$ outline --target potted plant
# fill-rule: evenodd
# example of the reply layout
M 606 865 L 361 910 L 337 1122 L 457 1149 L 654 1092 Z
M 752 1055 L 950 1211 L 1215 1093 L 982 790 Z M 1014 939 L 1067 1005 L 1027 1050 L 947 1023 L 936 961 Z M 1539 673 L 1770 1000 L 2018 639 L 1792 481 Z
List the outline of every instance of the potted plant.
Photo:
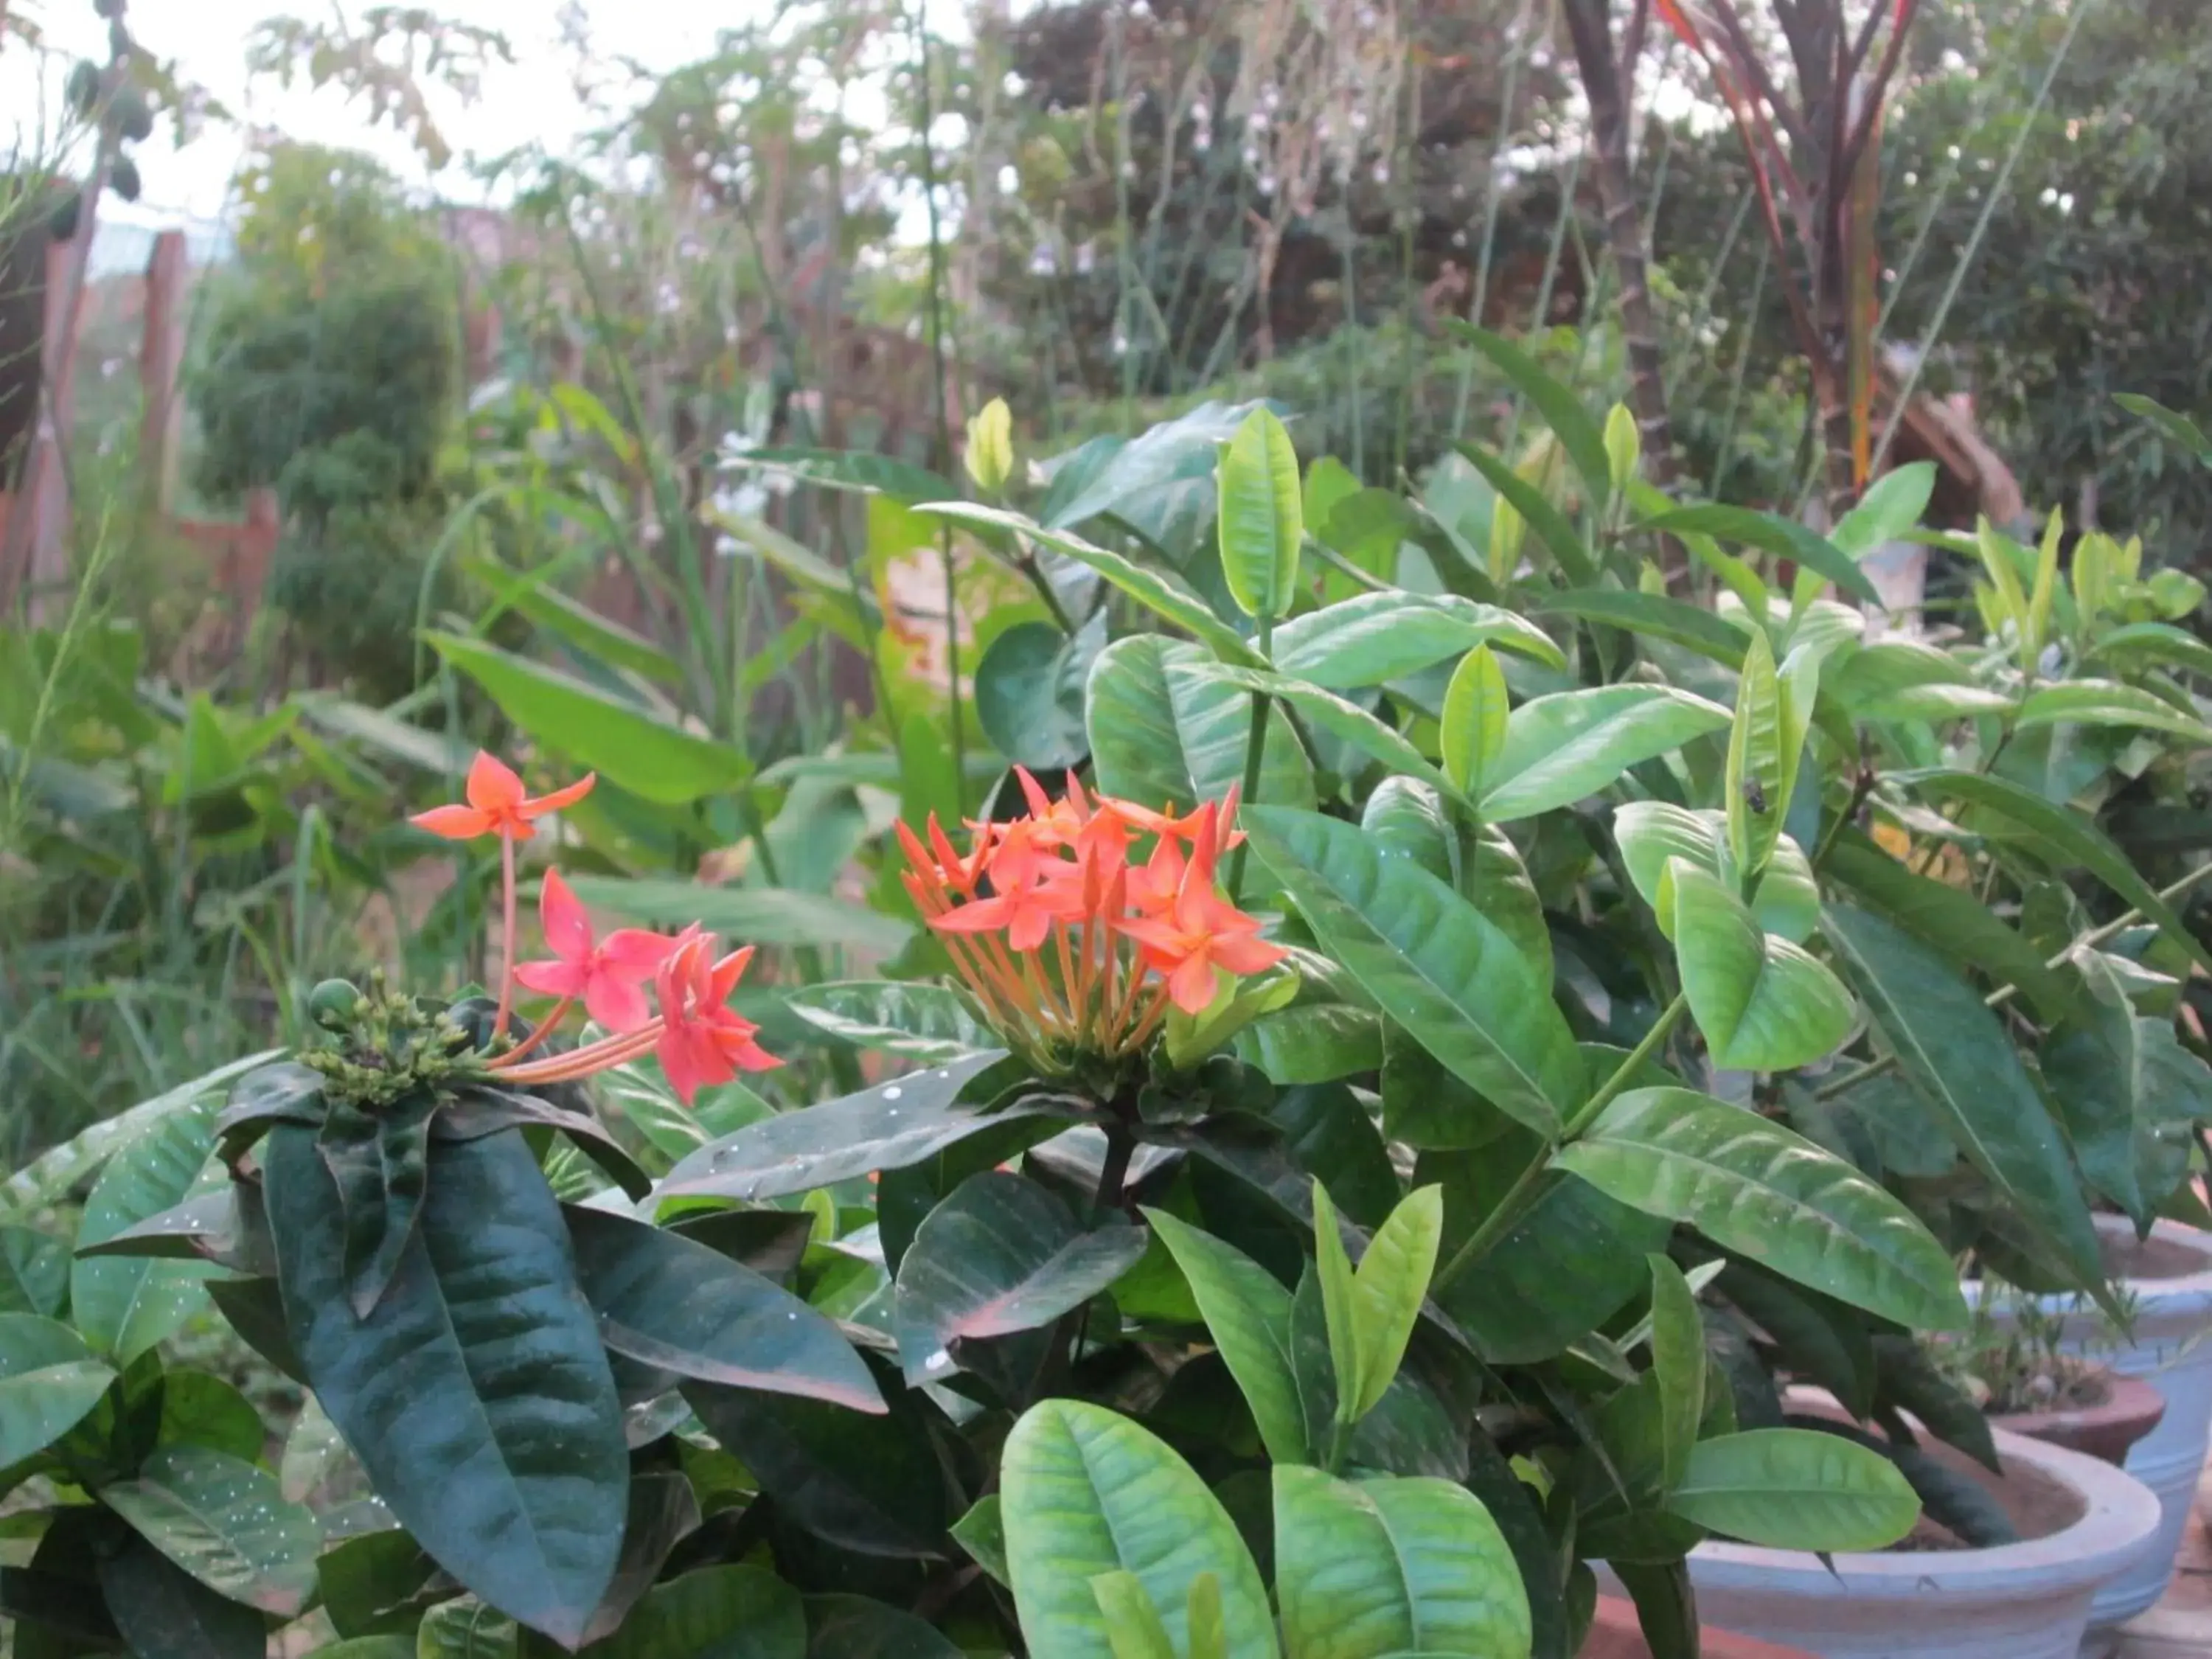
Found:
M 1603 1562 L 1659 1654 L 1696 1650 L 1699 1547 L 1726 1539 L 1809 1563 L 1875 1553 L 1906 1536 L 1943 1482 L 1868 1424 L 1948 1431 L 1964 1396 L 1911 1367 L 1910 1333 L 1965 1328 L 1956 1251 L 2102 1290 L 2072 1147 L 2126 1148 L 2100 1118 L 2062 1143 L 2022 1051 L 2091 1022 L 2078 985 L 1978 896 L 1922 872 L 1995 843 L 2090 867 L 2164 929 L 2165 901 L 2004 775 L 1936 762 L 1984 716 L 2033 750 L 2041 690 L 1857 643 L 1855 611 L 1814 595 L 1815 577 L 1863 588 L 1850 550 L 1910 528 L 1926 492 L 1893 484 L 1826 539 L 1776 516 L 1657 503 L 1637 481 L 1633 422 L 1594 419 L 1511 346 L 1479 342 L 1543 410 L 1577 482 L 1572 510 L 1480 451 L 1499 505 L 1487 526 L 1388 495 L 1316 526 L 1335 562 L 1309 569 L 1305 483 L 1279 421 L 1240 412 L 1212 473 L 1220 510 L 1185 583 L 1103 512 L 938 501 L 931 514 L 1063 606 L 1051 680 L 1080 686 L 1078 768 L 1010 771 L 984 814 L 931 813 L 920 781 L 876 872 L 915 929 L 890 978 L 836 980 L 681 930 L 605 932 L 586 901 L 783 922 L 826 908 L 655 881 L 537 877 L 543 956 L 525 963 L 526 860 L 563 811 L 604 867 L 655 825 L 722 823 L 701 799 L 732 776 L 763 860 L 774 793 L 685 728 L 458 635 L 443 641 L 548 753 L 605 753 L 623 799 L 538 795 L 492 761 L 420 826 L 484 849 L 501 967 L 488 994 L 332 983 L 311 999 L 324 1036 L 238 1081 L 179 1188 L 101 1244 L 198 1272 L 240 1334 L 311 1393 L 397 1524 L 322 1553 L 316 1583 L 337 1636 L 514 1653 L 738 1631 L 775 1655 L 1024 1650 L 1035 1659 L 1376 1659 L 1410 1649 L 1570 1659 L 1593 1626 Z M 1678 539 L 1740 602 L 1715 613 L 1642 591 L 1638 566 L 1662 535 Z M 179 1607 L 263 1606 L 249 1540 L 221 1558 L 187 1551 Z M 1834 1380 L 1844 1421 L 1792 1417 L 1776 1368 Z M 1900 822 L 1927 839 L 1909 868 L 1876 838 Z M 2055 610 L 2056 551 L 2017 623 Z M 2027 1009 L 1991 1012 L 1998 971 Z M 1107 632 L 1144 613 L 1175 632 Z
M 2133 1446 L 2155 1429 L 2166 1410 L 2165 1399 L 2148 1382 L 2113 1370 L 2106 1358 L 2136 1321 L 2125 1297 L 2118 1321 L 2097 1310 L 2102 1327 L 2076 1347 L 2068 1345 L 2065 1317 L 2029 1298 L 2014 1300 L 1989 1274 L 1984 1274 L 1973 1305 L 1972 1322 L 1965 1335 L 1926 1343 L 1930 1361 L 1988 1416 L 1993 1427 L 2122 1464 Z

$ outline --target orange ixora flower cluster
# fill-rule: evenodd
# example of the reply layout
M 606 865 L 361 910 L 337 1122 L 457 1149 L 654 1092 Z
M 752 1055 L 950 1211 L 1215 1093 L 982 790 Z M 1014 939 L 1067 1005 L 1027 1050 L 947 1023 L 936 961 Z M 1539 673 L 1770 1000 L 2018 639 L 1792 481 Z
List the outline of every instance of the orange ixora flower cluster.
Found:
M 1261 938 L 1261 922 L 1240 910 L 1221 892 L 1215 870 L 1218 855 L 1236 844 L 1236 792 L 1179 817 L 1107 796 L 1090 797 L 1071 774 L 1064 798 L 1052 800 L 1028 771 L 1016 769 L 1030 811 L 1007 822 L 971 823 L 969 852 L 958 854 L 933 815 L 927 842 L 901 824 L 908 890 L 995 1026 L 1033 1058 L 1123 1057 L 1150 1041 L 1172 1006 L 1195 1017 L 1214 1004 L 1224 977 L 1254 975 L 1274 966 L 1286 952 Z M 1133 848 L 1147 836 L 1154 842 L 1143 862 L 1132 861 Z
M 556 1005 L 526 1040 L 490 1057 L 485 1068 L 497 1081 L 526 1086 L 574 1080 L 652 1054 L 659 1058 L 670 1085 L 688 1105 L 701 1088 L 728 1082 L 740 1072 L 767 1069 L 782 1063 L 757 1044 L 757 1027 L 726 1006 L 754 954 L 751 946 L 719 956 L 715 936 L 693 925 L 672 937 L 631 927 L 598 936 L 587 910 L 556 870 L 547 869 L 539 889 L 540 923 L 552 959 L 517 964 L 516 844 L 534 836 L 533 821 L 585 797 L 596 782 L 594 775 L 544 797 L 528 797 L 517 774 L 489 754 L 478 752 L 467 777 L 465 804 L 437 807 L 411 818 L 416 826 L 450 839 L 465 840 L 496 833 L 501 841 L 503 965 L 492 1042 L 503 1041 L 510 1024 L 516 985 L 558 998 Z M 578 1002 L 609 1036 L 574 1050 L 530 1058 Z M 653 985 L 656 1013 L 643 988 L 648 981 Z

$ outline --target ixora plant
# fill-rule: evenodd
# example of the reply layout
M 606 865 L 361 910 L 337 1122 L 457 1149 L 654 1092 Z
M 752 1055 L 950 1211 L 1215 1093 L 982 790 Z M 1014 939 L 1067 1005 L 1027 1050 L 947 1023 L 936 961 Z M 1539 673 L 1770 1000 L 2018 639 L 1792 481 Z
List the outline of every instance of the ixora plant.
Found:
M 192 1092 L 150 1119 L 183 1174 L 121 1203 L 139 1141 L 112 1154 L 72 1268 L 195 1273 L 240 1334 L 309 1391 L 380 1505 L 336 1531 L 253 1466 L 155 1511 L 133 1488 L 170 1481 L 141 1344 L 51 1298 L 33 1317 L 45 1349 L 0 1329 L 1 1450 L 54 1498 L 9 1610 L 72 1641 L 185 1652 L 118 1603 L 109 1559 L 152 1560 L 210 1656 L 258 1654 L 267 1621 L 312 1609 L 345 1643 L 507 1655 L 554 1644 L 626 1656 L 1025 1654 L 1035 1659 L 1571 1659 L 1608 1563 L 1662 1655 L 1697 1650 L 1688 1553 L 1708 1535 L 1822 1553 L 1881 1549 L 1947 1497 L 1905 1446 L 1906 1417 L 1966 1444 L 1982 1422 L 1913 1340 L 1966 1323 L 1954 1257 L 1970 1252 L 2014 1283 L 2104 1291 L 2092 1199 L 2147 1219 L 2185 1202 L 2190 1135 L 2212 1096 L 2172 1015 L 2196 945 L 2171 906 L 2194 876 L 2154 889 L 2075 805 L 2187 793 L 2184 746 L 2203 742 L 2179 631 L 2134 614 L 2138 581 L 2058 588 L 2058 555 L 1983 537 L 1994 637 L 1954 647 L 1877 641 L 1820 584 L 1863 590 L 1853 556 L 1913 529 L 1926 479 L 1884 485 L 1827 538 L 1764 515 L 1653 501 L 1633 483 L 1633 441 L 1492 342 L 1547 419 L 1577 483 L 1557 497 L 1478 450 L 1489 496 L 1412 501 L 1306 477 L 1272 415 L 1245 418 L 1218 456 L 1217 529 L 1181 565 L 1121 514 L 933 502 L 1062 603 L 1083 718 L 1049 734 L 1082 753 L 1009 775 L 1007 812 L 966 824 L 916 812 L 886 855 L 930 941 L 900 980 L 753 983 L 823 1040 L 906 1065 L 852 1094 L 774 1111 L 736 1080 L 769 1058 L 732 998 L 746 963 L 697 933 L 600 934 L 556 874 L 540 887 L 550 960 L 514 966 L 520 851 L 556 805 L 488 763 L 429 830 L 498 838 L 506 918 L 498 994 L 446 1001 L 371 987 L 319 994 L 331 1041 L 246 1074 L 218 1118 Z M 1716 611 L 1643 590 L 1641 564 L 1664 534 L 1728 590 Z M 1789 1417 L 1777 1373 L 1823 1383 L 1856 1423 Z M 571 1046 L 556 1029 L 577 1003 L 601 1030 Z M 1106 635 L 1135 608 L 1176 630 Z

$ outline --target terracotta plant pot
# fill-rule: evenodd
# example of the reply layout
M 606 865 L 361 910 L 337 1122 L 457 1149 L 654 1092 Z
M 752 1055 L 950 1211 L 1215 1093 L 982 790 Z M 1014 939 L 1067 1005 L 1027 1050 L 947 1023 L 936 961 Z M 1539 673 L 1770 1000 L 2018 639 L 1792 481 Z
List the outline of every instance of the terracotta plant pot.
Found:
M 1946 1446 L 1923 1442 L 1929 1452 L 1990 1492 L 2011 1516 L 2024 1541 L 1992 1548 L 1910 1548 L 1832 1556 L 1832 1568 L 1814 1553 L 1713 1541 L 1699 1546 L 1688 1560 L 1700 1616 L 1717 1626 L 1800 1649 L 1821 1659 L 2074 1659 L 2087 1627 L 2093 1601 L 2104 1584 L 2136 1567 L 2160 1536 L 2160 1505 L 2140 1482 L 2099 1459 L 1999 1431 L 1996 1439 L 2008 1474 L 2002 1480 Z
M 1994 1427 L 2091 1455 L 2117 1466 L 2123 1465 L 2130 1449 L 2157 1427 L 2166 1409 L 2166 1400 L 2150 1382 L 2105 1370 L 2098 1373 L 2104 1397 L 2090 1406 L 1997 1414 L 1989 1419 Z
M 1632 1603 L 1607 1595 L 1599 1598 L 1593 1624 L 1577 1659 L 1651 1659 L 1650 1650 L 1644 1638 Z M 1700 1634 L 1700 1659 L 1813 1659 L 1802 1651 L 1731 1632 L 1704 1626 Z
M 2195 1340 L 2212 1327 L 2212 1235 L 2165 1220 L 2156 1222 L 2150 1238 L 2139 1243 L 2126 1218 L 2100 1215 L 2095 1218 L 2110 1272 L 2136 1300 L 2132 1340 L 2116 1350 L 2099 1349 L 2095 1357 L 2123 1376 L 2140 1377 L 2160 1393 L 2167 1408 L 2154 1430 L 2134 1443 L 2124 1466 L 2157 1496 L 2164 1515 L 2156 1548 L 2100 1594 L 2091 1622 L 2098 1629 L 2121 1623 L 2154 1605 L 2166 1592 L 2191 1512 L 2212 1432 L 2212 1341 Z M 2063 1313 L 2069 1345 L 2087 1351 L 2099 1334 L 2102 1322 L 2095 1310 L 2071 1295 L 2043 1298 L 2045 1308 Z M 1963 1287 L 1971 1301 L 1979 1288 L 1971 1282 Z

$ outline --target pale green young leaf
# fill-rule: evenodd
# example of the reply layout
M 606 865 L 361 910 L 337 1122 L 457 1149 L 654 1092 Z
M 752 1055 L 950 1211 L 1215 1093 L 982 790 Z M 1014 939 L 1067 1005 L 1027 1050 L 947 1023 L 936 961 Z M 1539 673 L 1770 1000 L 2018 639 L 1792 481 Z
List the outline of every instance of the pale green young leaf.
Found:
M 1651 1339 L 1653 1371 L 1658 1381 L 1663 1481 L 1669 1490 L 1683 1478 L 1704 1413 L 1706 1382 L 1704 1327 L 1694 1292 L 1681 1270 L 1668 1255 L 1654 1253 L 1648 1257 L 1652 1276 Z
M 1730 1538 L 1772 1547 L 1825 1552 L 1871 1552 L 1894 1543 L 1911 1529 L 1919 1513 L 1919 1502 L 1894 1463 L 1871 1448 L 1815 1430 L 1782 1428 L 1749 1431 L 1702 1441 L 1693 1449 L 1686 1474 L 1668 1498 L 1668 1510 Z
M 1771 1072 L 1807 1065 L 1833 1052 L 1850 1033 L 1855 1008 L 1850 993 L 1828 969 L 1800 947 L 1764 932 L 1751 909 L 1713 875 L 1683 859 L 1668 863 L 1661 892 L 1670 918 L 1684 993 L 1715 1064 L 1725 1069 Z
M 1245 1398 L 1271 1459 L 1279 1463 L 1306 1462 L 1310 1458 L 1291 1352 L 1292 1295 L 1267 1270 L 1232 1245 L 1161 1210 L 1146 1209 L 1146 1218 L 1182 1273 L 1216 1346 Z
M 1445 696 L 1441 720 L 1441 747 L 1443 772 L 1455 788 L 1471 797 L 1480 797 L 1489 773 L 1504 750 L 1510 708 L 1506 681 L 1495 653 L 1485 644 L 1468 652 L 1451 677 Z
M 1336 1420 L 1347 1427 L 1358 1421 L 1365 1396 L 1366 1312 L 1340 1231 L 1334 1207 L 1322 1181 L 1314 1178 L 1312 1190 L 1317 1272 L 1324 1306 L 1329 1352 L 1336 1383 Z
M 1141 1582 L 1133 1572 L 1121 1569 L 1093 1577 L 1089 1584 L 1106 1623 L 1106 1632 L 1115 1659 L 1177 1659 L 1176 1650 Z
M 1361 1349 L 1359 1392 L 1352 1414 L 1355 1420 L 1376 1408 L 1397 1373 L 1425 1300 L 1438 1251 L 1443 1225 L 1443 1188 L 1431 1183 L 1404 1197 L 1371 1238 L 1354 1274 Z
M 1304 528 L 1303 493 L 1295 450 L 1281 421 L 1262 405 L 1247 416 L 1223 450 L 1219 460 L 1218 527 L 1222 571 L 1232 597 L 1246 615 L 1273 621 L 1288 614 L 1294 597 Z

